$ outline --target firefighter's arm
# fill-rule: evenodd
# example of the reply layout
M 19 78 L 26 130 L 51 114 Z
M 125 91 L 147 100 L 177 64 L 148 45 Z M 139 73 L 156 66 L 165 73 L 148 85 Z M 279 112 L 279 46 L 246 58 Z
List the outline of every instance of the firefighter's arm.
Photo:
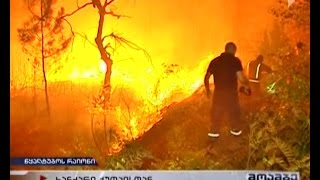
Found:
M 247 88 L 248 89 L 250 89 L 249 85 L 249 81 L 243 73 L 243 71 L 237 71 L 236 75 L 237 73 L 237 78 L 241 84 Z
M 204 83 L 207 95 L 210 96 L 210 93 L 209 80 L 212 74 L 213 73 L 207 72 L 204 79 Z
M 211 93 L 209 85 L 209 81 L 212 74 L 213 76 L 214 66 L 214 62 L 216 61 L 212 60 L 209 65 L 206 73 L 204 79 L 204 83 L 206 91 L 207 97 L 210 97 Z
M 243 73 L 242 71 L 238 71 L 237 73 L 237 77 L 240 82 L 242 85 L 242 87 L 240 87 L 240 92 L 246 93 L 245 94 L 250 96 L 251 94 L 251 89 L 249 85 L 249 81 Z
M 264 71 L 268 73 L 272 73 L 273 72 L 271 67 L 270 67 L 267 65 L 265 65 Z

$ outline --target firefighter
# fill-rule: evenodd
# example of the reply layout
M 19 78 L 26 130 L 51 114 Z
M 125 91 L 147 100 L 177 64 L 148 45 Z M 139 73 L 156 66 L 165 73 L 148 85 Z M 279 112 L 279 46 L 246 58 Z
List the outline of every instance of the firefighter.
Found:
M 235 136 L 239 136 L 242 132 L 241 127 L 242 123 L 240 121 L 240 107 L 238 93 L 238 80 L 239 80 L 246 92 L 251 92 L 248 79 L 244 76 L 243 69 L 240 59 L 235 56 L 237 48 L 235 44 L 230 42 L 225 45 L 225 50 L 222 54 L 211 61 L 207 70 L 204 80 L 207 96 L 210 97 L 211 95 L 209 84 L 209 80 L 212 74 L 213 75 L 215 88 L 214 89 L 212 107 L 211 111 L 212 125 L 213 125 L 211 130 L 208 134 L 209 137 L 214 138 L 218 138 L 220 135 L 220 125 L 222 116 L 225 112 L 227 114 L 230 121 L 231 128 L 230 129 L 230 133 Z
M 272 69 L 267 65 L 263 63 L 264 59 L 265 58 L 261 55 L 258 55 L 258 56 L 255 60 L 251 61 L 247 64 L 247 77 L 249 78 L 250 86 L 252 89 L 253 96 L 257 98 L 258 97 L 260 97 L 260 82 L 262 75 L 268 73 L 272 73 Z
M 296 57 L 301 58 L 299 59 L 304 58 L 308 58 L 309 60 L 310 56 L 310 50 L 308 50 L 305 44 L 300 41 L 296 44 L 295 49 L 295 53 Z
M 304 43 L 303 43 L 300 41 L 296 44 L 295 49 L 295 54 L 298 56 L 304 53 L 305 53 L 305 47 Z

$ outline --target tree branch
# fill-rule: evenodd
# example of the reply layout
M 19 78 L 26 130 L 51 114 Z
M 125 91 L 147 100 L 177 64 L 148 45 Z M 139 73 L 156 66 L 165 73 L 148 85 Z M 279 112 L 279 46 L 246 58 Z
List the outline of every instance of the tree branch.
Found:
M 103 5 L 104 9 L 109 5 L 111 4 L 116 0 L 110 0 L 108 3 L 108 0 L 106 0 L 104 6 Z
M 79 33 L 75 33 L 78 35 L 83 38 L 84 38 L 85 42 L 84 43 L 87 41 L 93 46 L 96 48 L 97 48 L 96 44 L 92 42 L 88 39 L 87 35 L 83 34 L 85 35 Z
M 114 65 L 115 64 L 125 61 L 130 61 L 128 60 L 135 62 L 137 62 L 131 57 L 129 58 L 127 58 L 116 61 L 114 61 Z
M 93 5 L 93 2 L 88 2 L 90 3 L 85 3 L 85 4 L 77 8 L 77 9 L 72 12 L 68 14 L 66 14 L 62 16 L 59 18 L 57 19 L 62 19 L 66 17 L 71 16 L 80 10 L 86 7 L 86 6 Z
M 30 6 L 30 0 L 28 0 L 27 3 L 28 5 L 28 9 L 30 13 L 38 19 L 41 19 L 42 17 L 36 15 L 32 10 Z
M 76 1 L 77 7 L 78 9 L 79 7 L 79 0 Z
M 93 4 L 94 9 L 96 7 L 98 7 L 99 11 L 104 10 L 102 9 L 103 7 L 101 4 L 100 0 L 91 0 Z
M 110 15 L 115 17 L 119 19 L 119 18 L 124 17 L 130 18 L 130 17 L 125 15 L 121 15 L 117 14 L 110 10 L 111 11 L 106 11 L 105 13 L 106 15 Z
M 138 51 L 142 51 L 146 57 L 149 62 L 150 62 L 152 67 L 156 70 L 154 66 L 150 55 L 145 49 L 130 41 L 113 33 L 110 34 L 103 37 L 105 38 L 110 37 L 114 39 L 115 42 L 119 43 L 120 46 L 125 47 L 125 45 L 128 47 Z
M 64 21 L 66 21 L 70 28 L 70 30 L 72 34 L 72 38 L 71 51 L 73 50 L 74 40 L 75 32 L 74 34 L 73 28 L 71 24 L 67 19 L 63 18 Z

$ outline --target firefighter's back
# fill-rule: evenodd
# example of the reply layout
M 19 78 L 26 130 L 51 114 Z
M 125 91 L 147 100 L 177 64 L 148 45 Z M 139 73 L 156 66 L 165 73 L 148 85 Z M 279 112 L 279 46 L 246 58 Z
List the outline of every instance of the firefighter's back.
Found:
M 215 88 L 215 90 L 221 90 L 226 91 L 224 90 L 231 91 L 237 91 L 237 86 L 238 88 L 237 81 L 236 71 L 240 68 L 236 66 L 241 66 L 241 63 L 239 59 L 231 54 L 223 53 L 218 57 L 213 60 L 214 65 L 213 72 Z

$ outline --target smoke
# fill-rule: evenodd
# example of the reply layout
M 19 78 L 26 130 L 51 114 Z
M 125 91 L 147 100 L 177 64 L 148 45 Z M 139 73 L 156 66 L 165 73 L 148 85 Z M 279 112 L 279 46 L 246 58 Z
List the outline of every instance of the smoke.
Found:
M 177 64 L 186 67 L 195 67 L 199 65 L 201 60 L 205 59 L 212 54 L 217 55 L 221 53 L 226 42 L 233 41 L 238 45 L 238 55 L 243 62 L 245 62 L 255 57 L 258 52 L 259 47 L 259 43 L 263 40 L 263 36 L 271 21 L 271 17 L 269 12 L 270 1 L 259 0 L 255 1 L 247 0 L 205 0 L 201 1 L 185 0 L 177 0 L 173 1 L 169 0 L 117 0 L 111 8 L 114 12 L 129 16 L 129 18 L 123 18 L 117 19 L 113 17 L 108 17 L 105 22 L 105 33 L 115 32 L 133 42 L 148 51 L 154 64 L 168 63 Z M 99 54 L 96 48 L 87 42 L 85 43 L 83 38 L 78 36 L 75 40 L 72 51 L 68 57 L 74 59 L 73 65 L 76 64 L 84 68 L 95 69 L 91 66 L 99 66 Z M 93 43 L 98 23 L 98 15 L 95 8 L 88 7 L 75 15 L 69 19 L 73 26 L 74 31 L 85 34 Z M 145 66 L 150 66 L 143 53 L 121 47 L 117 47 L 118 51 L 114 56 L 115 62 L 114 68 L 129 71 L 132 67 Z M 12 46 L 18 47 L 11 51 L 16 56 L 23 53 L 19 51 L 16 35 L 16 28 L 21 26 L 24 20 L 18 17 L 26 17 L 27 11 L 26 7 L 21 6 L 20 0 L 11 0 L 11 5 L 15 5 L 20 8 L 11 12 L 11 40 Z M 65 12 L 70 12 L 77 7 L 76 0 L 58 1 L 58 4 L 65 7 Z M 87 2 L 83 0 L 79 4 Z M 11 61 L 16 61 L 12 57 Z
M 251 44 L 258 44 L 263 38 L 263 34 L 267 29 L 271 19 L 269 12 L 270 3 L 262 0 L 256 1 L 244 0 L 240 1 L 236 0 L 205 0 L 201 1 L 181 0 L 172 1 L 168 0 L 156 0 L 152 1 L 146 0 L 137 0 L 135 3 L 130 0 L 119 1 L 117 5 L 119 11 L 125 14 L 129 14 L 132 18 L 127 20 L 119 21 L 120 30 L 130 38 L 134 39 L 143 44 L 150 53 L 153 58 L 165 60 L 169 62 L 186 65 L 195 66 L 199 63 L 199 61 L 211 53 L 218 54 L 222 51 L 226 42 L 233 41 L 237 43 L 239 47 L 239 54 L 248 57 L 255 47 Z

